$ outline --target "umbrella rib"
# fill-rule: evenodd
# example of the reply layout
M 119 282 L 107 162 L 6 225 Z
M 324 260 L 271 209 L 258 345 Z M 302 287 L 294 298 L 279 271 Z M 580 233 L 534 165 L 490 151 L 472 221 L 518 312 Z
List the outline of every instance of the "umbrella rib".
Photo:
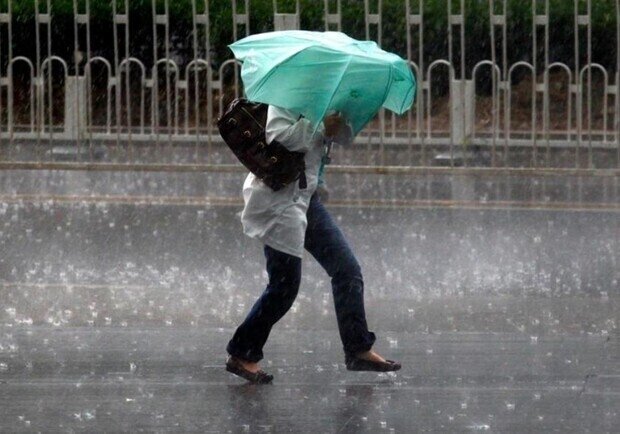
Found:
M 344 73 L 351 63 L 352 59 L 351 55 L 349 57 L 346 64 L 341 72 L 341 73 L 340 77 L 333 91 L 329 101 L 322 115 L 321 119 L 324 117 L 327 112 L 328 109 L 331 105 L 336 94 L 337 89 L 340 87 Z
M 382 101 L 382 107 L 386 100 L 391 86 L 392 85 L 393 77 L 392 65 L 388 64 L 389 76 L 389 78 L 386 85 Z

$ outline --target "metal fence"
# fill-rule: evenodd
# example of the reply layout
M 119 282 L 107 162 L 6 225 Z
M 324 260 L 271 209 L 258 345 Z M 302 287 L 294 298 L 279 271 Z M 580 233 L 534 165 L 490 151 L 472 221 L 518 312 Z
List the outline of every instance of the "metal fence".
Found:
M 465 43 L 468 31 L 465 0 L 403 0 L 398 4 L 407 23 L 396 36 L 406 42 L 406 55 L 419 85 L 415 106 L 402 117 L 383 110 L 359 136 L 351 149 L 340 150 L 340 164 L 425 167 L 434 165 L 499 167 L 620 169 L 620 0 L 615 1 L 615 40 L 607 42 L 618 58 L 615 68 L 604 67 L 592 56 L 592 0 L 565 0 L 574 4 L 574 58 L 566 62 L 550 62 L 549 26 L 554 13 L 547 0 L 532 0 L 531 15 L 532 53 L 530 59 L 508 64 L 507 34 L 512 20 L 505 0 L 483 0 L 488 8 L 490 57 L 470 67 Z M 152 46 L 149 53 L 132 53 L 132 32 L 128 1 L 112 0 L 113 48 L 109 57 L 92 54 L 92 0 L 73 0 L 73 59 L 55 55 L 53 0 L 34 1 L 35 15 L 33 33 L 36 56 L 25 56 L 13 42 L 14 7 L 19 0 L 5 0 L 0 15 L 0 162 L 47 163 L 62 159 L 78 163 L 113 162 L 117 164 L 161 164 L 173 167 L 188 164 L 222 164 L 230 162 L 214 125 L 228 100 L 242 93 L 238 64 L 231 58 L 215 66 L 210 58 L 212 33 L 209 0 L 193 0 L 188 61 L 179 61 L 175 41 L 171 40 L 169 2 L 152 0 Z M 285 8 L 276 0 L 231 0 L 230 22 L 234 41 L 251 33 L 252 5 L 270 3 L 273 13 L 273 29 L 300 29 L 304 10 L 298 0 Z M 445 3 L 448 57 L 425 61 L 425 7 L 439 1 Z M 364 0 L 365 37 L 382 43 L 384 22 L 383 0 Z M 341 0 L 315 1 L 313 8 L 322 7 L 324 25 L 323 29 L 351 31 L 343 26 Z M 477 89 L 485 69 L 490 92 Z M 447 96 L 432 90 L 441 81 Z M 515 99 L 524 97 L 528 104 L 515 104 Z

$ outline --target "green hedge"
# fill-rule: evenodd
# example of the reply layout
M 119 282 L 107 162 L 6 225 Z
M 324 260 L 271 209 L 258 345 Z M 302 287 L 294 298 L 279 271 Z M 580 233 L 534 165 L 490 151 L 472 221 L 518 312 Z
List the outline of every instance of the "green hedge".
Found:
M 610 70 L 616 69 L 616 0 L 592 0 L 593 59 Z M 509 63 L 532 60 L 532 21 L 530 0 L 508 0 L 508 49 Z M 466 38 L 468 69 L 481 60 L 490 58 L 489 15 L 488 0 L 466 0 Z M 574 55 L 574 4 L 572 0 L 551 0 L 551 61 L 560 61 L 572 66 Z M 426 0 L 425 5 L 425 36 L 424 57 L 427 65 L 431 60 L 448 57 L 447 32 L 447 0 Z M 152 4 L 150 0 L 130 0 L 131 54 L 140 58 L 148 64 L 152 58 Z M 226 47 L 232 40 L 231 2 L 227 0 L 210 0 L 212 54 L 211 58 L 215 66 L 231 56 Z M 13 0 L 13 54 L 34 58 L 34 1 Z M 405 15 L 405 0 L 383 0 L 383 32 L 382 47 L 406 56 Z M 183 61 L 191 60 L 193 54 L 191 43 L 191 0 L 168 0 L 175 54 Z M 73 0 L 52 0 L 53 32 L 53 53 L 67 59 L 72 59 L 73 43 Z M 112 58 L 112 9 L 110 1 L 91 0 L 91 20 L 92 48 L 95 54 Z M 364 4 L 361 0 L 342 0 L 343 30 L 354 37 L 365 38 Z M 257 33 L 272 30 L 272 0 L 251 0 L 251 33 Z M 323 30 L 323 0 L 301 0 L 302 28 Z M 278 0 L 279 8 L 286 13 L 294 10 L 295 0 Z M 585 60 L 585 26 L 581 41 L 582 64 Z M 500 31 L 496 31 L 498 55 L 501 51 Z M 164 11 L 164 0 L 157 0 L 158 11 Z M 454 11 L 460 6 L 460 0 L 452 0 Z M 1 63 L 6 64 L 6 51 L 3 47 Z M 6 10 L 7 0 L 0 0 L 2 11 Z M 42 12 L 48 0 L 40 0 Z M 80 10 L 84 9 L 85 0 L 79 0 Z M 199 14 L 204 3 L 197 0 Z M 580 13 L 585 13 L 582 0 Z M 119 2 L 120 10 L 124 9 L 123 3 Z M 455 53 L 458 57 L 458 39 Z M 538 54 L 542 55 L 542 43 Z

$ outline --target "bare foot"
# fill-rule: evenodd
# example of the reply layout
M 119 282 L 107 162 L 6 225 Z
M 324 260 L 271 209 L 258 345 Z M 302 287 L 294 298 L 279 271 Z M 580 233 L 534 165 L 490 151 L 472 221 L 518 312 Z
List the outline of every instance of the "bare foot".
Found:
M 386 359 L 385 359 L 377 353 L 372 350 L 356 354 L 356 358 L 357 357 L 361 359 L 370 361 L 375 362 L 386 362 Z

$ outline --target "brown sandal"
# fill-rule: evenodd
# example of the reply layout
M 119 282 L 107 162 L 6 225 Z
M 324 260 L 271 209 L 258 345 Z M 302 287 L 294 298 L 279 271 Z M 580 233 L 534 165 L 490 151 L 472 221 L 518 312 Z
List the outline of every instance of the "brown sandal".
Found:
M 247 380 L 253 384 L 267 384 L 271 383 L 273 379 L 273 375 L 268 374 L 261 370 L 260 370 L 255 373 L 249 371 L 243 367 L 239 359 L 233 356 L 229 356 L 226 362 L 226 370 L 231 373 Z

